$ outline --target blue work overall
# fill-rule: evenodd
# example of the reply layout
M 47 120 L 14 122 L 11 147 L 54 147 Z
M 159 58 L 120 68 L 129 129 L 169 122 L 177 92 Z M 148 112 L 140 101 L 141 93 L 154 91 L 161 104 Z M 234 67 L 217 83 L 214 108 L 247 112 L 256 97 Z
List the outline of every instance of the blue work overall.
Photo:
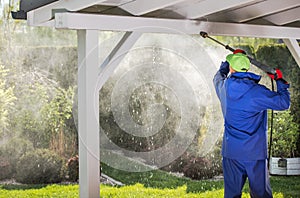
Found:
M 288 89 L 289 85 L 280 80 L 276 80 L 277 86 L 277 92 L 273 91 L 258 83 L 261 77 L 253 73 L 247 72 L 237 72 L 233 73 L 228 76 L 229 70 L 229 65 L 227 61 L 222 63 L 220 68 L 216 74 L 213 80 L 217 95 L 220 100 L 224 119 L 224 131 L 222 147 L 225 198 L 241 197 L 242 189 L 247 178 L 248 178 L 250 187 L 251 197 L 264 198 L 272 197 L 272 193 L 269 180 L 267 165 L 267 109 L 282 110 L 288 109 L 290 104 L 290 95 Z

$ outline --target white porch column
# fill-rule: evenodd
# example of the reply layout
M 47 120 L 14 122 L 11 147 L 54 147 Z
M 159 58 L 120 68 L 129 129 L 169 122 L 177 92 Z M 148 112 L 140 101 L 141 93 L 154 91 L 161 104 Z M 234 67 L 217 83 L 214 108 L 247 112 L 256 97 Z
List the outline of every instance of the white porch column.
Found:
M 300 47 L 298 41 L 295 39 L 283 39 L 284 42 L 288 48 L 295 60 L 299 67 L 300 67 Z
M 99 122 L 99 92 L 96 88 L 99 64 L 98 49 L 98 30 L 77 30 L 78 42 L 78 123 L 79 145 L 79 175 L 80 197 L 83 198 L 89 198 L 100 197 L 100 167 Z

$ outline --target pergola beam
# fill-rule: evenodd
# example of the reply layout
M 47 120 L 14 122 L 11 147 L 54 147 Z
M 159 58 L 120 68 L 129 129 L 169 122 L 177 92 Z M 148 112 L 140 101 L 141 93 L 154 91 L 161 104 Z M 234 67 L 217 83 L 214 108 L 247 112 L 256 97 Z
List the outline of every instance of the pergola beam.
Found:
M 245 22 L 261 17 L 270 15 L 280 11 L 290 9 L 295 7 L 295 5 L 300 5 L 300 1 L 298 0 L 270 0 L 266 1 L 264 1 L 259 3 L 232 11 L 230 13 L 226 13 L 228 19 L 228 17 L 233 19 L 234 21 L 239 22 Z
M 77 11 L 85 8 L 91 6 L 102 3 L 103 2 L 107 0 L 83 0 L 85 1 L 81 0 L 60 0 L 61 4 L 63 7 L 64 8 L 70 11 Z
M 102 30 L 138 32 L 147 33 L 145 32 L 156 33 L 164 33 L 187 34 L 199 34 L 200 31 L 207 31 L 210 35 L 229 36 L 251 37 L 266 38 L 282 38 L 299 39 L 300 32 L 299 28 L 277 26 L 259 25 L 232 23 L 209 22 L 192 20 L 168 19 L 163 19 L 140 17 L 117 16 L 92 14 L 70 13 L 55 13 L 55 28 L 78 29 L 91 29 Z
M 176 10 L 176 12 L 184 16 L 189 19 L 194 19 L 198 18 L 217 12 L 219 12 L 223 10 L 230 9 L 230 8 L 242 5 L 253 2 L 255 2 L 255 0 L 229 0 L 225 1 L 215 0 L 205 0 L 207 1 L 202 1 L 198 3 L 190 5 L 191 6 L 181 8 L 181 9 Z
M 165 7 L 173 5 L 183 1 L 185 0 L 136 0 L 129 3 L 125 4 L 119 7 L 134 15 L 139 16 L 137 15 L 142 15 L 156 10 L 165 8 Z
M 263 18 L 277 25 L 282 25 L 290 23 L 296 21 L 300 20 L 300 7 L 296 7 L 296 8 L 291 9 L 284 12 L 282 12 L 265 17 Z
M 105 1 L 106 0 L 71 0 L 73 1 L 67 0 L 59 0 L 33 10 L 27 13 L 27 22 L 29 26 L 39 26 L 39 24 L 44 23 L 50 20 L 54 17 L 53 15 L 54 10 L 61 9 L 67 10 L 70 11 L 77 11 L 86 7 L 91 6 L 95 4 L 98 4 Z
M 300 47 L 298 41 L 295 39 L 283 39 L 284 42 L 288 48 L 295 60 L 299 67 L 300 67 Z
M 100 73 L 98 79 L 99 81 L 97 85 L 97 89 L 100 90 L 105 83 L 113 73 L 114 71 L 126 55 L 132 48 L 133 46 L 140 37 L 143 34 L 139 32 L 126 32 L 122 38 L 111 52 L 106 58 L 103 62 L 100 67 Z

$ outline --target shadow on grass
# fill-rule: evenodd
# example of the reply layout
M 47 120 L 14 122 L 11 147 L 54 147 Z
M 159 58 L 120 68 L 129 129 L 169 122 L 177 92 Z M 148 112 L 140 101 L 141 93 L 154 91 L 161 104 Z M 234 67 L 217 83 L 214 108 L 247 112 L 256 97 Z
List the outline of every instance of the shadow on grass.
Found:
M 282 193 L 284 197 L 300 197 L 300 176 L 271 176 L 270 180 L 273 193 Z
M 155 170 L 146 172 L 128 172 L 120 170 L 114 169 L 104 164 L 101 164 L 102 171 L 107 174 L 111 177 L 121 182 L 126 185 L 134 185 L 137 183 L 143 184 L 145 188 L 146 187 L 162 189 L 175 189 L 184 185 L 188 186 L 187 187 L 187 193 L 191 192 L 195 193 L 216 190 L 223 188 L 223 181 L 212 181 L 204 180 L 198 181 L 194 180 L 184 177 L 178 177 L 171 174 L 167 172 L 159 170 Z

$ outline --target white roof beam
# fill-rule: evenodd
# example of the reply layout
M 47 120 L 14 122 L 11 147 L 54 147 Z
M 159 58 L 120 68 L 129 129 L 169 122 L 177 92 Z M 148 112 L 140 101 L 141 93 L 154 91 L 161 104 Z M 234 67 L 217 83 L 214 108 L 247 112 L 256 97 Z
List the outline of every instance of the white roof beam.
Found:
M 207 0 L 196 4 L 190 5 L 191 6 L 180 8 L 182 9 L 174 10 L 178 13 L 184 16 L 189 19 L 194 19 L 198 18 L 214 13 L 234 7 L 253 2 L 255 2 L 255 0 L 229 0 L 225 1 L 215 0 Z
M 59 2 L 63 7 L 64 8 L 70 11 L 77 11 L 93 5 L 100 4 L 102 2 L 107 1 L 105 0 L 83 0 L 85 1 L 81 0 L 60 0 Z
M 135 31 L 144 33 L 148 32 L 153 33 L 164 33 L 187 34 L 199 34 L 200 31 L 205 31 L 212 35 L 229 36 L 254 37 L 265 38 L 284 38 L 299 39 L 300 35 L 300 28 L 277 26 L 255 25 L 250 24 L 228 23 L 208 22 L 192 20 L 164 19 L 140 17 L 117 16 L 107 15 L 86 14 L 74 13 L 55 13 L 55 28 L 78 29 L 94 29 L 101 30 L 124 31 Z
M 179 34 L 190 33 L 199 33 L 198 30 L 200 31 L 198 28 L 199 21 L 184 20 L 168 19 L 152 18 L 142 17 L 122 16 L 108 15 L 88 14 L 76 13 L 55 13 L 55 28 L 78 29 L 87 29 L 108 30 L 117 31 L 140 32 L 147 33 L 145 32 L 160 33 L 175 33 Z
M 283 39 L 284 42 L 288 48 L 295 60 L 299 67 L 300 67 L 300 49 L 298 41 L 294 39 Z
M 28 17 L 27 21 L 28 25 L 35 26 L 39 26 L 40 23 L 44 23 L 54 17 L 52 11 L 56 9 L 65 9 L 69 11 L 77 11 L 82 9 L 105 1 L 106 0 L 71 0 L 73 1 L 67 0 L 60 0 L 36 9 L 31 11 L 27 13 L 30 17 Z
M 300 20 L 300 7 L 298 7 L 293 9 L 292 9 L 282 12 L 265 17 L 263 18 L 265 19 L 273 23 L 273 24 L 280 25 L 288 24 L 289 23 Z
M 57 8 L 57 7 L 59 4 L 59 2 L 55 2 L 50 4 L 49 4 L 45 6 L 38 8 L 29 12 L 27 12 L 27 22 L 29 26 L 38 26 L 41 24 L 46 22 L 52 18 L 52 9 Z
M 228 19 L 228 17 L 237 22 L 245 22 L 261 17 L 273 14 L 274 13 L 293 8 L 300 5 L 300 1 L 298 0 L 269 0 L 258 3 L 242 8 L 226 13 L 227 17 Z
M 142 15 L 156 10 L 165 8 L 166 7 L 174 5 L 180 2 L 182 2 L 185 0 L 137 0 L 130 2 L 119 7 L 121 8 L 132 14 L 136 16 Z

